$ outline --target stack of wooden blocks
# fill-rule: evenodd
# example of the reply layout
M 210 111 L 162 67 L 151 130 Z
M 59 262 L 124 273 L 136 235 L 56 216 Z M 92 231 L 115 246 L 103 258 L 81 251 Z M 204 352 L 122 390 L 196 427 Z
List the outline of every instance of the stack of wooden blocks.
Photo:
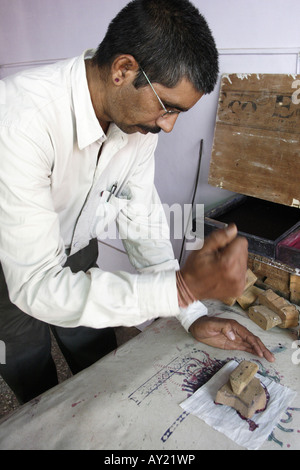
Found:
M 228 382 L 223 385 L 218 391 L 215 399 L 215 403 L 225 405 L 234 408 L 245 418 L 251 418 L 258 411 L 264 411 L 267 404 L 266 395 L 264 389 L 259 379 L 254 376 L 258 370 L 258 366 L 251 362 L 244 360 L 236 367 L 230 375 Z
M 264 290 L 254 285 L 256 284 L 257 278 L 249 268 L 247 271 L 247 278 L 245 290 L 240 298 L 230 298 L 225 300 L 224 303 L 231 306 L 237 302 L 242 308 L 248 312 L 249 318 L 263 329 L 268 330 L 276 326 L 283 328 L 290 328 L 297 327 L 299 323 L 299 312 L 295 305 L 292 304 L 271 289 Z

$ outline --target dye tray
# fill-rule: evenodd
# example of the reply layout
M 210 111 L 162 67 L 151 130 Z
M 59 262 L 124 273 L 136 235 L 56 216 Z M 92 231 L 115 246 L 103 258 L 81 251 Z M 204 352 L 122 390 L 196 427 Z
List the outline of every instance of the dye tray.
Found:
M 300 214 L 298 209 L 247 196 L 237 195 L 205 214 L 205 221 L 204 230 L 205 236 L 223 224 L 235 223 L 238 229 L 239 234 L 247 238 L 249 251 L 254 253 L 274 259 L 277 259 L 276 250 L 278 243 L 286 238 L 290 233 L 294 232 L 296 228 L 300 227 Z M 286 249 L 281 247 L 281 253 Z M 285 256 L 285 261 L 291 259 Z M 300 251 L 298 251 L 300 258 Z
M 296 268 L 300 268 L 300 228 L 294 231 L 285 238 L 278 243 L 276 247 L 276 259 L 288 265 Z

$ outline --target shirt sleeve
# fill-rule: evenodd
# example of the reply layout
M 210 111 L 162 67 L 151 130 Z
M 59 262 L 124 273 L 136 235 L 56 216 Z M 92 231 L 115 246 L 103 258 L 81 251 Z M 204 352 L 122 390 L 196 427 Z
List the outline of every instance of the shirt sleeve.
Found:
M 140 164 L 130 180 L 129 187 L 130 201 L 126 208 L 120 212 L 118 219 L 118 228 L 126 251 L 133 266 L 143 275 L 147 273 L 169 272 L 174 274 L 179 268 L 178 262 L 175 258 L 172 245 L 170 241 L 170 228 L 164 208 L 153 184 L 154 174 L 154 159 L 153 148 L 150 147 L 147 158 Z M 176 280 L 175 275 L 172 280 L 173 285 L 169 284 L 170 294 L 174 296 L 172 316 L 176 316 L 184 328 L 188 331 L 192 323 L 198 318 L 207 314 L 207 308 L 199 301 L 195 302 L 185 309 L 179 307 L 177 293 Z M 151 300 L 147 295 L 154 296 L 149 285 L 144 294 L 151 304 Z
M 34 142 L 25 135 L 11 127 L 2 127 L 0 143 L 1 164 L 0 171 L 0 258 L 7 284 L 11 301 L 26 313 L 40 320 L 48 323 L 66 327 L 87 326 L 97 328 L 122 325 L 131 327 L 159 316 L 172 316 L 178 312 L 176 293 L 175 271 L 169 270 L 134 275 L 123 272 L 112 273 L 93 268 L 86 272 L 72 273 L 69 267 L 64 267 L 66 259 L 64 242 L 61 236 L 59 218 L 53 206 L 51 190 L 51 176 L 52 172 L 51 149 L 48 150 L 38 142 Z

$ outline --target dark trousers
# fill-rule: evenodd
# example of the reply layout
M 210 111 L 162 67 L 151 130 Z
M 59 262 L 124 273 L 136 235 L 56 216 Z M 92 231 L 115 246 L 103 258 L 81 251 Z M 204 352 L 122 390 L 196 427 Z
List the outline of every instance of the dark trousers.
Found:
M 3 272 L 0 263 L 0 340 L 5 343 L 6 356 L 5 364 L 0 364 L 0 374 L 15 394 L 18 400 L 22 404 L 36 397 L 58 383 L 56 368 L 51 353 L 51 342 L 50 327 L 63 354 L 73 374 L 75 374 L 89 366 L 117 347 L 115 334 L 113 328 L 95 329 L 84 327 L 66 328 L 51 326 L 28 315 L 23 312 L 10 302 Z M 87 247 L 69 258 L 66 265 L 70 267 L 73 272 L 84 271 L 95 265 L 98 253 L 97 241 L 93 240 Z

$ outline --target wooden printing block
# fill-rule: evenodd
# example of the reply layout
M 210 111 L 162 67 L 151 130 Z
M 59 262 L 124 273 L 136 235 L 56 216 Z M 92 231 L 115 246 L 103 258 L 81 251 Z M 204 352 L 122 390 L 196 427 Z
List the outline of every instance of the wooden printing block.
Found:
M 258 365 L 249 361 L 244 360 L 240 363 L 230 375 L 230 382 L 232 390 L 235 394 L 239 395 L 254 377 L 258 370 Z
M 264 330 L 268 330 L 272 328 L 281 324 L 282 320 L 274 311 L 263 305 L 256 305 L 249 308 L 248 314 L 250 319 Z
M 236 395 L 232 390 L 229 381 L 218 390 L 215 401 L 217 404 L 221 404 L 229 406 L 233 408 L 240 413 L 243 417 L 247 418 L 251 418 L 257 411 L 265 409 L 267 401 L 265 391 L 260 382 L 259 378 L 253 378 L 247 386 L 240 395 Z
M 300 276 L 291 274 L 290 277 L 290 301 L 293 303 L 300 304 Z
M 239 306 L 245 310 L 246 310 L 251 306 L 254 304 L 258 297 L 259 291 L 260 293 L 262 289 L 261 289 L 256 286 L 252 286 L 246 290 L 240 297 L 236 299 L 238 304 L 241 305 Z
M 243 295 L 250 287 L 254 285 L 257 279 L 257 278 L 253 272 L 248 268 L 247 270 L 246 277 L 246 282 Z M 235 298 L 231 297 L 224 300 L 223 301 L 225 304 L 230 306 L 234 305 L 237 300 L 237 298 Z
M 273 277 L 268 277 L 264 280 L 264 284 L 265 288 L 279 292 L 283 297 L 289 298 L 290 294 L 289 284 L 287 280 L 283 278 Z
M 277 324 L 282 328 L 289 328 L 297 326 L 299 321 L 299 313 L 296 307 L 288 302 L 287 300 L 282 297 L 278 296 L 275 292 L 269 289 L 258 294 L 258 299 L 260 304 L 265 306 L 270 309 L 278 315 L 281 319 L 281 324 Z
M 296 304 L 300 304 L 300 276 L 297 276 L 293 274 L 291 274 L 290 277 L 290 300 L 291 302 Z
M 257 411 L 266 409 L 267 400 L 264 388 L 262 386 L 259 379 L 254 376 L 258 369 L 258 366 L 248 361 L 242 361 L 233 371 L 230 375 L 228 382 L 225 384 L 218 390 L 215 401 L 218 404 L 229 406 L 233 408 L 246 418 L 251 418 Z
M 282 320 L 284 317 L 284 319 L 281 324 L 278 325 L 278 327 L 286 329 L 287 328 L 292 328 L 298 326 L 299 322 L 299 313 L 295 306 L 291 305 L 287 306 L 282 308 L 279 315 L 280 315 Z

